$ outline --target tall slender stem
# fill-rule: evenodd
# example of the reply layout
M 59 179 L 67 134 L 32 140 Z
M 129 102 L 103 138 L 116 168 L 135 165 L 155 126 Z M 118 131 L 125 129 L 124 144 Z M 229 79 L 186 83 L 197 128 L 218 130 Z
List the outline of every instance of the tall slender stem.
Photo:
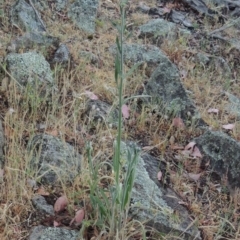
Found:
M 120 37 L 120 51 L 121 49 L 120 56 L 120 76 L 119 93 L 119 109 L 118 114 L 119 112 L 118 121 L 118 127 L 117 146 L 117 153 L 116 158 L 119 162 L 120 160 L 121 145 L 122 127 L 122 105 L 123 101 L 122 96 L 123 87 L 124 77 L 124 58 L 123 45 L 125 25 L 124 26 L 125 13 L 125 9 L 124 4 L 122 1 L 120 6 L 121 12 L 121 18 Z M 116 181 L 117 187 L 119 184 L 119 172 L 120 168 L 119 166 L 116 173 Z M 118 164 L 120 165 L 120 161 Z

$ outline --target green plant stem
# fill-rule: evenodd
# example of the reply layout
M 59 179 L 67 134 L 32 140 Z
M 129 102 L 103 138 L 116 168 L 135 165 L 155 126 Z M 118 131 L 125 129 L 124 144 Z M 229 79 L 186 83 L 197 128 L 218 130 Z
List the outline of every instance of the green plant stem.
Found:
M 120 76 L 119 93 L 119 108 L 118 127 L 117 145 L 116 154 L 116 159 L 118 162 L 118 166 L 120 165 L 120 161 L 121 145 L 122 127 L 122 107 L 123 101 L 122 96 L 124 77 L 124 72 L 123 74 L 124 68 L 124 63 L 123 44 L 124 31 L 125 27 L 124 24 L 125 14 L 124 3 L 122 2 L 120 7 L 121 9 L 121 18 L 120 37 L 120 44 L 121 48 L 120 57 Z M 117 168 L 116 177 L 116 185 L 119 186 L 119 173 L 120 167 Z
M 117 145 L 115 149 L 114 158 L 115 183 L 116 185 L 115 194 L 113 204 L 113 209 L 118 209 L 119 202 L 121 193 L 119 178 L 120 170 L 121 147 L 122 127 L 122 107 L 123 103 L 122 94 L 123 90 L 124 74 L 124 60 L 123 47 L 125 24 L 124 25 L 125 15 L 125 6 L 123 1 L 122 1 L 120 6 L 121 12 L 121 24 L 119 34 L 120 32 L 120 48 L 117 47 L 117 59 L 119 56 L 119 50 L 120 52 L 120 66 L 115 66 L 118 72 L 117 76 L 120 75 L 120 81 L 119 85 L 117 80 L 118 88 L 119 101 L 118 122 L 118 130 L 117 141 Z M 117 225 L 119 229 L 119 225 L 121 225 L 122 220 L 122 216 L 118 216 L 118 221 L 116 218 L 116 213 L 119 211 L 115 212 L 112 215 L 111 224 L 115 225 L 110 228 L 111 230 L 115 229 L 116 225 Z M 116 65 L 117 63 L 119 61 L 116 61 Z

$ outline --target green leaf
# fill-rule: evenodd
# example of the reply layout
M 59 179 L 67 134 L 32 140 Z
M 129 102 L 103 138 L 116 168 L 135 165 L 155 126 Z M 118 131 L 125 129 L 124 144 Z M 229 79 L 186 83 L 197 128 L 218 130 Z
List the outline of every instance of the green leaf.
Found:
M 120 34 L 121 28 L 117 22 L 118 21 L 110 21 L 113 27 L 117 29 Z
M 118 81 L 119 69 L 119 63 L 120 65 L 119 60 L 117 56 L 115 59 L 115 81 L 118 85 Z
M 126 35 L 125 39 L 128 40 L 133 34 L 134 33 L 130 32 Z
M 122 48 L 120 44 L 119 39 L 120 38 L 116 37 L 116 43 L 118 52 L 116 53 L 121 53 L 122 52 Z M 117 55 L 118 57 L 118 54 Z
M 134 64 L 129 71 L 125 74 L 124 75 L 125 80 L 126 79 L 133 74 L 133 72 L 143 63 L 141 62 Z

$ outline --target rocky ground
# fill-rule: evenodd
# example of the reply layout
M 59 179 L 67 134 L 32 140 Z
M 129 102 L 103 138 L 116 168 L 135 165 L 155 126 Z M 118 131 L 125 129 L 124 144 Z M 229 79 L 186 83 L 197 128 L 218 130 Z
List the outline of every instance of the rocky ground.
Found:
M 138 63 L 138 68 L 124 81 L 124 99 L 130 98 L 122 108 L 123 126 L 122 159 L 126 162 L 127 152 L 140 151 L 132 193 L 131 204 L 126 218 L 117 229 L 111 229 L 111 199 L 112 173 L 113 143 L 117 135 L 118 111 L 118 93 L 114 75 L 117 29 L 121 16 L 119 0 L 52 0 L 9 0 L 0 2 L 0 105 L 1 113 L 0 136 L 0 239 L 62 239 L 66 240 L 85 239 L 143 239 L 143 235 L 148 239 L 240 239 L 239 206 L 240 168 L 240 87 L 239 83 L 240 19 L 240 2 L 225 0 L 182 0 L 178 1 L 142 0 L 129 0 L 126 6 L 126 29 L 123 49 L 126 72 Z M 124 165 L 120 177 L 124 187 Z M 107 198 L 96 198 L 105 190 Z M 92 148 L 92 165 L 87 150 Z

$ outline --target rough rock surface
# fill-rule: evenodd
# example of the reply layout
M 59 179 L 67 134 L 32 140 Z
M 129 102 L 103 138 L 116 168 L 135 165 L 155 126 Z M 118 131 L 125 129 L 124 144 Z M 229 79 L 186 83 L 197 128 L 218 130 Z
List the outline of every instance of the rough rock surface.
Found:
M 62 10 L 67 6 L 68 0 L 56 0 L 56 10 L 58 11 Z
M 240 118 L 240 99 L 232 94 L 231 94 L 227 92 L 225 92 L 225 94 L 228 98 L 229 102 L 230 103 L 226 105 L 225 110 L 231 113 L 232 114 L 236 115 L 238 118 L 239 120 Z
M 53 37 L 44 33 L 36 32 L 28 32 L 23 35 L 24 36 L 19 37 L 12 41 L 10 46 L 8 48 L 9 51 L 13 52 L 17 52 L 20 50 L 27 49 L 35 47 L 35 48 L 38 47 L 42 46 L 45 49 L 49 47 L 57 47 L 59 44 L 59 39 L 55 37 Z
M 195 140 L 202 153 L 204 153 L 207 158 L 210 162 L 212 170 L 218 174 L 222 177 L 226 174 L 230 188 L 235 189 L 236 187 L 240 188 L 240 144 L 226 134 L 221 132 L 208 131 L 204 133 L 204 134 L 197 138 Z
M 56 63 L 68 63 L 68 62 L 70 58 L 70 53 L 68 48 L 65 44 L 61 44 L 63 45 L 59 45 L 61 46 L 59 47 L 54 55 L 53 62 Z
M 142 65 L 146 64 L 145 69 L 145 74 L 150 76 L 153 70 L 160 62 L 168 60 L 167 56 L 157 47 L 153 45 L 149 45 L 131 44 L 124 44 L 123 47 L 124 58 L 124 62 L 130 66 L 134 64 L 138 64 Z M 113 55 L 116 55 L 116 46 L 111 46 L 109 50 Z
M 11 53 L 7 55 L 6 59 L 7 67 L 13 79 L 13 80 L 17 81 L 20 85 L 25 86 L 28 84 L 40 84 L 44 85 L 49 88 L 55 87 L 56 88 L 54 85 L 54 80 L 51 72 L 50 65 L 41 54 L 39 54 L 34 51 L 32 52 L 28 52 L 20 54 L 15 53 Z
M 71 18 L 74 23 L 81 29 L 88 33 L 93 34 L 95 31 L 95 19 L 99 2 L 98 0 L 77 0 L 72 4 L 71 4 L 68 10 L 68 17 Z
M 72 146 L 64 142 L 57 138 L 50 135 L 40 134 L 33 137 L 29 143 L 28 148 L 29 152 L 32 156 L 30 163 L 31 168 L 37 175 L 41 177 L 41 182 L 52 185 L 60 180 L 63 181 L 70 181 L 74 179 L 80 172 L 81 160 L 81 155 L 78 154 Z
M 13 25 L 23 30 L 28 32 L 32 32 L 36 31 L 41 32 L 46 31 L 46 29 L 42 21 L 38 12 L 36 13 L 32 6 L 27 3 L 23 0 L 19 0 L 12 6 L 11 13 L 11 21 Z
M 124 55 L 124 59 L 125 63 L 131 62 L 132 63 L 146 63 L 149 65 L 153 65 L 155 66 L 162 61 L 167 59 L 166 55 L 157 47 L 152 45 L 148 45 L 130 44 L 124 44 L 123 47 Z M 115 46 L 111 46 L 109 50 L 115 55 L 116 53 L 116 48 Z
M 152 96 L 151 104 L 153 104 L 157 109 L 161 109 L 161 111 L 168 116 L 177 116 L 182 118 L 186 123 L 188 120 L 188 125 L 195 124 L 200 126 L 205 125 L 203 121 L 200 117 L 193 103 L 188 96 L 184 88 L 181 83 L 178 69 L 168 58 L 164 58 L 152 74 L 151 78 L 146 85 L 145 88 L 144 94 Z
M 139 37 L 143 37 L 142 38 L 146 37 L 156 39 L 153 41 L 158 43 L 156 44 L 161 44 L 165 38 L 166 39 L 175 40 L 178 36 L 178 34 L 184 36 L 188 36 L 191 34 L 189 30 L 178 28 L 175 23 L 172 23 L 163 19 L 154 19 L 152 20 L 151 20 L 145 24 L 139 27 Z
M 40 211 L 44 214 L 54 215 L 54 211 L 53 206 L 48 204 L 43 196 L 37 195 L 32 198 L 32 200 L 33 204 L 36 209 Z
M 99 100 L 89 100 L 86 107 L 86 114 L 88 115 L 89 121 L 94 123 L 94 124 L 103 122 L 114 127 L 116 127 L 118 123 L 118 111 L 111 106 L 111 105 L 106 103 Z
M 29 240 L 77 240 L 78 238 L 78 233 L 75 231 L 62 228 L 56 228 L 50 227 L 38 226 L 34 228 L 33 228 L 31 233 L 29 237 Z
M 133 218 L 142 222 L 146 222 L 147 225 L 156 229 L 162 233 L 168 234 L 169 233 L 177 237 L 181 237 L 180 239 L 190 240 L 191 239 L 201 239 L 200 233 L 195 225 L 190 218 L 187 210 L 177 202 L 181 201 L 175 193 L 169 189 L 165 190 L 160 184 L 157 179 L 157 174 L 159 170 L 159 161 L 148 154 L 143 154 L 138 160 L 135 175 L 136 173 L 131 199 L 131 205 L 130 214 Z M 125 157 L 127 162 L 127 154 L 128 148 L 134 148 L 134 144 L 130 143 L 127 145 L 122 142 L 122 153 Z
M 177 33 L 176 28 L 177 30 L 176 24 L 169 22 L 163 19 L 155 19 L 151 20 L 145 24 L 139 27 L 139 31 L 140 31 L 139 37 L 154 37 L 154 38 L 158 37 L 162 37 L 162 39 L 166 38 L 170 38 L 171 39 L 175 38 Z

